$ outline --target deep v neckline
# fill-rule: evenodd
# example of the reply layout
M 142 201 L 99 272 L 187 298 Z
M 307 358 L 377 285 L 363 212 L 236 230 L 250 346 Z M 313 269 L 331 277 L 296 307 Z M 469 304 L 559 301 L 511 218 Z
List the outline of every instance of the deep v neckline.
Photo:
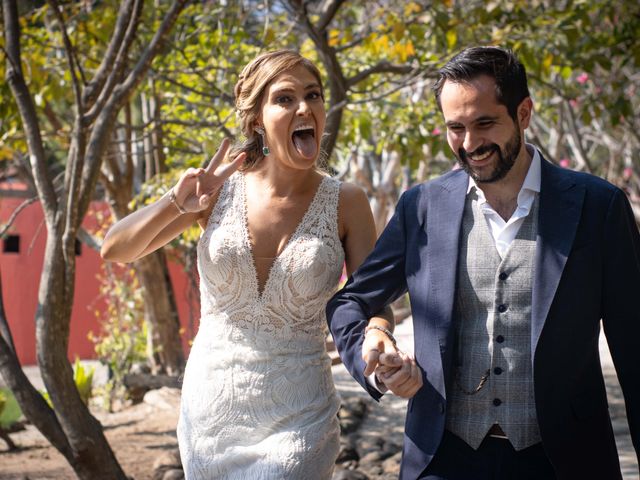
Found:
M 282 248 L 273 259 L 268 270 L 267 276 L 261 289 L 260 285 L 254 251 L 254 248 L 251 242 L 248 218 L 248 209 L 246 191 L 246 180 L 244 174 L 239 174 L 241 181 L 241 197 L 242 202 L 244 238 L 245 244 L 248 251 L 249 262 L 252 270 L 254 282 L 254 292 L 258 301 L 260 301 L 264 298 L 270 284 L 274 269 L 295 239 L 299 236 L 302 229 L 308 217 L 315 206 L 327 177 L 322 178 L 310 202 L 300 220 Z

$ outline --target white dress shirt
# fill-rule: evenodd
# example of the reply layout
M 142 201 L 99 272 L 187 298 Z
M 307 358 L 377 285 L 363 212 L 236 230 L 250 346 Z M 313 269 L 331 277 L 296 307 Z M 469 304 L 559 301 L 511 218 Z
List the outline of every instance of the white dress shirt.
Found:
M 515 238 L 521 225 L 530 211 L 536 196 L 540 193 L 541 175 L 541 159 L 537 148 L 530 144 L 526 144 L 527 149 L 532 156 L 532 160 L 529 169 L 517 198 L 517 207 L 511 217 L 506 221 L 495 211 L 487 201 L 482 190 L 470 176 L 469 179 L 468 193 L 475 189 L 477 193 L 480 206 L 486 220 L 495 243 L 496 248 L 501 258 L 503 258 L 512 242 Z

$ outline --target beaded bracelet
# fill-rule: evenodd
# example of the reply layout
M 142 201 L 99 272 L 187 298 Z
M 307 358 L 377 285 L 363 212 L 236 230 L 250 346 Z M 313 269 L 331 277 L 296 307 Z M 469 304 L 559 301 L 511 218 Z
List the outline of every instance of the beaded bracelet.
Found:
M 378 330 L 382 332 L 391 340 L 394 347 L 396 347 L 397 343 L 395 338 L 391 331 L 386 328 L 380 326 L 374 325 L 370 325 L 365 328 L 365 334 L 371 330 Z
M 175 206 L 178 210 L 180 214 L 184 214 L 188 212 L 181 206 L 178 204 L 174 189 L 172 188 L 169 193 L 169 199 L 171 203 L 175 205 Z

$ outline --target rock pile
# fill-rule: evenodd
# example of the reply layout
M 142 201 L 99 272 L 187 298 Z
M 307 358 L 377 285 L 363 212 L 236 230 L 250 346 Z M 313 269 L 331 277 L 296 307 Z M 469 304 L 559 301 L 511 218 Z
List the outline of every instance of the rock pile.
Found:
M 398 479 L 401 454 L 401 445 L 389 440 L 383 436 L 375 438 L 360 436 L 359 431 L 368 409 L 366 401 L 361 396 L 344 399 L 339 412 L 339 417 L 341 429 L 341 448 L 336 464 L 336 470 L 332 480 L 392 480 Z

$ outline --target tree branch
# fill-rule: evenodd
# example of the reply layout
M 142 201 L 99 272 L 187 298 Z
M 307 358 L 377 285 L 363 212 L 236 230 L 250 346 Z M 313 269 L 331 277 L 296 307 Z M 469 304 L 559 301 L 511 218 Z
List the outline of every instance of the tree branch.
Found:
M 125 178 L 125 173 L 121 171 L 117 156 L 117 143 L 113 142 L 104 156 L 101 168 L 109 174 L 107 177 L 110 183 L 114 183 L 114 187 L 117 189 L 123 188 L 123 182 Z
M 542 127 L 541 122 L 538 117 L 534 116 L 534 119 L 531 123 L 529 132 L 532 137 L 535 144 L 541 151 L 546 160 L 556 163 L 556 158 L 552 154 L 546 147 L 546 142 L 542 141 L 539 131 Z M 538 120 L 536 121 L 536 117 Z
M 82 227 L 78 229 L 77 238 L 83 243 L 95 251 L 100 252 L 101 248 L 101 244 L 99 240 L 94 236 L 90 234 L 87 230 Z
M 86 125 L 92 123 L 102 110 L 105 104 L 111 95 L 118 82 L 122 80 L 122 75 L 126 65 L 129 50 L 134 41 L 139 24 L 144 0 L 133 0 L 135 3 L 131 16 L 127 18 L 127 27 L 122 41 L 119 45 L 119 49 L 115 58 L 114 63 L 105 81 L 97 99 L 85 116 Z M 118 17 L 117 27 L 122 20 Z
M 321 7 L 322 14 L 320 18 L 315 27 L 318 31 L 322 31 L 326 29 L 332 20 L 335 16 L 340 7 L 346 0 L 331 0 L 325 2 Z
M 417 70 L 409 65 L 394 65 L 387 61 L 382 61 L 377 64 L 366 69 L 347 79 L 346 80 L 346 84 L 349 89 L 358 83 L 364 80 L 368 77 L 374 74 L 381 73 L 409 74 Z
M 125 187 L 127 192 L 132 192 L 134 179 L 133 145 L 132 115 L 130 102 L 127 102 L 124 107 L 125 113 L 124 139 L 125 143 L 125 167 L 124 176 L 126 180 Z
M 186 5 L 187 0 L 174 0 L 157 31 L 148 46 L 142 53 L 136 65 L 123 82 L 115 88 L 97 118 L 87 146 L 86 162 L 82 173 L 83 187 L 80 192 L 78 200 L 80 214 L 78 218 L 82 218 L 87 210 L 100 170 L 101 159 L 110 138 L 110 133 L 119 110 L 142 80 L 150 67 L 151 63 L 158 53 L 165 38 L 175 23 L 180 13 Z
M 45 101 L 43 107 L 43 111 L 46 117 L 51 125 L 53 129 L 54 134 L 56 134 L 63 129 L 63 126 L 54 110 L 49 102 Z
M 358 100 L 351 100 L 350 103 L 354 105 L 359 104 L 363 104 L 377 101 L 389 96 L 397 91 L 401 90 L 405 88 L 421 78 L 428 78 L 428 72 L 424 72 L 421 76 L 410 77 L 403 82 L 399 83 L 393 87 L 377 95 Z
M 139 84 L 148 70 L 153 60 L 157 55 L 164 41 L 166 36 L 175 23 L 179 14 L 184 8 L 188 0 L 174 0 L 169 10 L 166 14 L 162 22 L 148 46 L 142 53 L 136 65 L 128 75 L 124 81 L 119 85 L 114 93 L 114 103 L 121 105 Z
M 38 198 L 37 196 L 25 200 L 15 209 L 7 221 L 7 222 L 0 230 L 0 238 L 4 237 L 6 233 L 9 229 L 21 211 L 28 206 L 36 201 Z
M 24 78 L 21 66 L 20 35 L 20 30 L 16 0 L 3 0 L 3 15 L 6 61 L 6 78 L 18 107 L 29 150 L 31 167 L 37 191 L 41 200 L 46 221 L 50 225 L 55 224 L 55 214 L 58 208 L 58 204 L 52 182 L 48 175 L 45 152 L 38 118 L 31 94 Z
M 343 109 L 347 101 L 347 86 L 341 66 L 336 56 L 336 51 L 329 45 L 326 31 L 317 29 L 311 22 L 307 14 L 306 3 L 301 0 L 289 0 L 285 4 L 296 18 L 297 24 L 301 26 L 317 48 L 321 59 L 326 69 L 328 78 L 328 87 L 330 94 L 330 106 L 327 116 L 325 129 L 326 133 L 322 140 L 322 149 L 329 157 L 334 149 L 338 135 L 338 130 L 342 117 Z
M 123 39 L 133 12 L 134 0 L 126 0 L 121 3 L 114 31 L 109 43 L 107 50 L 99 67 L 93 78 L 87 86 L 84 92 L 84 104 L 89 107 L 93 105 L 114 66 L 116 55 L 120 50 Z
M 59 24 L 60 31 L 62 36 L 65 51 L 69 67 L 71 79 L 75 97 L 76 107 L 79 115 L 82 115 L 83 108 L 82 97 L 82 86 L 78 76 L 76 60 L 73 54 L 74 50 L 69 37 L 68 36 L 64 19 L 61 12 L 61 8 L 56 0 L 48 0 L 49 3 Z
M 215 83 L 208 81 L 202 73 L 195 71 L 183 72 L 184 73 L 191 73 L 197 76 L 208 85 L 211 89 L 218 92 L 214 94 L 207 91 L 200 90 L 194 87 L 189 86 L 172 78 L 166 73 L 158 75 L 158 78 L 186 90 L 197 94 L 206 98 L 217 99 L 221 99 L 233 106 L 234 104 L 234 100 L 233 96 L 219 89 Z
M 24 157 L 26 156 L 19 152 L 14 152 L 12 164 L 18 172 L 18 176 L 28 185 L 28 190 L 37 193 L 37 189 L 29 161 Z
M 574 148 L 576 154 L 585 165 L 590 173 L 594 173 L 593 167 L 590 162 L 582 144 L 581 137 L 578 131 L 576 119 L 571 106 L 565 101 L 565 107 L 568 112 L 568 120 L 569 128 L 571 133 L 567 138 Z
M 70 150 L 68 156 L 64 183 L 63 200 L 66 204 L 65 215 L 65 227 L 67 234 L 64 238 L 63 254 L 67 260 L 75 254 L 75 232 L 73 227 L 77 222 L 78 215 L 76 198 L 80 187 L 80 178 L 84 163 L 86 135 L 84 118 L 84 110 L 82 90 L 83 85 L 78 74 L 79 65 L 74 54 L 74 49 L 67 32 L 65 21 L 62 15 L 61 8 L 56 0 L 48 0 L 58 22 L 67 59 L 75 100 L 75 117 Z

